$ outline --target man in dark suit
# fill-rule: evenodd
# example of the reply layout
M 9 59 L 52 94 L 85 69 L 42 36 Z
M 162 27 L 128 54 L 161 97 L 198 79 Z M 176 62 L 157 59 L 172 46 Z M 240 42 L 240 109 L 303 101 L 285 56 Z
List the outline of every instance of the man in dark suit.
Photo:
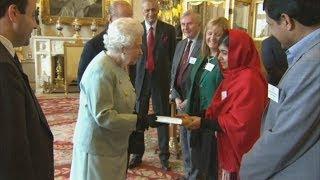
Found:
M 80 82 L 83 74 L 86 68 L 93 58 L 99 53 L 103 50 L 105 50 L 105 48 L 103 42 L 103 36 L 106 32 L 106 30 L 104 30 L 96 36 L 87 42 L 83 50 L 79 64 L 77 77 L 78 85 Z M 109 22 L 111 22 L 119 18 L 124 17 L 132 17 L 133 14 L 131 5 L 126 1 L 122 0 L 118 1 L 115 1 L 110 5 L 109 10 Z M 130 78 L 132 78 L 132 82 L 134 82 L 133 77 L 131 77 L 131 75 L 135 73 L 134 69 L 133 68 L 135 67 L 131 67 L 130 70 L 131 71 L 130 74 Z
M 0 179 L 13 180 L 54 180 L 53 147 L 53 136 L 48 125 L 47 121 L 35 96 L 29 84 L 28 77 L 23 71 L 20 63 L 13 47 L 28 46 L 31 33 L 37 26 L 35 17 L 36 5 L 36 0 L 14 0 L 8 1 L 0 0 L 0 120 L 1 124 L 0 129 Z
M 267 73 L 268 83 L 269 83 L 275 86 L 278 85 L 278 84 L 288 67 L 287 58 L 287 56 L 284 49 L 281 48 L 281 44 L 280 43 L 274 36 L 271 36 L 266 39 L 262 41 L 262 45 L 261 49 L 262 53 L 262 60 L 266 70 L 268 74 Z
M 201 16 L 197 13 L 193 12 L 189 10 L 185 12 L 182 16 L 180 20 L 182 32 L 186 38 L 178 43 L 175 51 L 171 73 L 171 99 L 174 100 L 178 111 L 178 113 L 185 113 L 186 106 L 188 93 L 191 87 L 191 83 L 189 77 L 191 71 L 194 63 L 195 63 L 200 51 L 202 40 L 202 35 L 200 34 L 201 28 Z M 185 179 L 194 178 L 194 180 L 197 176 L 197 171 L 192 165 L 191 159 L 190 138 L 190 132 L 184 126 L 180 126 L 180 136 L 182 147 L 183 157 L 185 172 Z
M 157 19 L 159 8 L 156 0 L 142 0 L 142 6 L 143 14 L 145 21 L 142 23 L 145 30 L 143 37 L 142 48 L 143 54 L 140 61 L 137 63 L 135 84 L 137 99 L 136 111 L 139 113 L 144 115 L 148 113 L 149 105 L 149 100 L 151 97 L 153 110 L 156 115 L 160 115 L 169 116 L 170 114 L 169 100 L 170 80 L 170 73 L 173 55 L 174 55 L 175 43 L 175 31 L 174 27 Z M 168 160 L 169 158 L 169 149 L 168 145 L 169 141 L 169 132 L 168 125 L 162 125 L 157 128 L 158 132 L 158 140 L 160 151 L 159 157 L 161 161 L 162 167 L 165 171 L 170 169 Z M 143 153 L 141 154 L 135 154 L 129 164 L 129 168 L 133 168 L 141 164 Z

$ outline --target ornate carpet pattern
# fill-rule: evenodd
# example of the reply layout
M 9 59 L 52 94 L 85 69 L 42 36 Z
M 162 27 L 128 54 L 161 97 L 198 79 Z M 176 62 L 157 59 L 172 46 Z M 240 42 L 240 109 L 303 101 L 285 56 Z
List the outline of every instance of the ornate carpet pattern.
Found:
M 39 96 L 38 98 L 45 114 L 54 136 L 54 149 L 55 171 L 55 180 L 68 180 L 69 178 L 72 155 L 72 146 L 73 148 L 72 139 L 73 133 L 76 121 L 79 102 L 78 95 L 77 95 L 60 96 L 62 95 Z M 127 179 L 130 180 L 159 179 L 178 179 L 183 173 L 182 164 L 181 160 L 177 160 L 174 156 L 170 158 L 170 164 L 173 170 L 169 172 L 162 171 L 158 156 L 155 152 L 155 148 L 157 144 L 156 131 L 155 129 L 149 129 L 146 133 L 146 151 L 143 158 L 142 166 L 128 171 Z

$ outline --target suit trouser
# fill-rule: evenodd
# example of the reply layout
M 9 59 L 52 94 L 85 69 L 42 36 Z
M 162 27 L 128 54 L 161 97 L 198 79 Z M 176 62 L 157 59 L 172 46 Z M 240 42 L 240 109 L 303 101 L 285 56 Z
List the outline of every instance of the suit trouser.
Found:
M 162 165 L 168 163 L 169 155 L 170 157 L 169 148 L 169 126 L 167 125 L 162 125 L 158 127 L 157 126 L 158 139 L 158 143 L 160 151 L 159 157 L 161 161 Z M 152 95 L 151 81 L 149 75 L 146 75 L 144 79 L 144 84 L 143 82 L 142 90 L 140 94 L 140 98 L 138 99 L 136 108 L 137 112 L 142 114 L 144 115 L 148 114 L 150 96 L 153 100 Z M 165 108 L 159 108 L 157 103 L 153 101 L 152 104 L 154 113 L 157 115 L 161 115 L 168 116 L 169 114 L 169 106 Z M 141 154 L 134 154 L 134 158 L 138 158 L 142 159 L 143 153 Z M 166 99 L 163 100 L 169 102 L 169 97 L 161 97 Z M 165 110 L 162 109 L 167 109 Z
M 185 174 L 185 178 L 189 180 L 194 180 L 198 178 L 198 171 L 194 166 L 192 162 L 190 142 L 190 131 L 185 128 L 184 126 L 180 126 L 180 139 L 182 148 L 183 158 L 183 162 Z

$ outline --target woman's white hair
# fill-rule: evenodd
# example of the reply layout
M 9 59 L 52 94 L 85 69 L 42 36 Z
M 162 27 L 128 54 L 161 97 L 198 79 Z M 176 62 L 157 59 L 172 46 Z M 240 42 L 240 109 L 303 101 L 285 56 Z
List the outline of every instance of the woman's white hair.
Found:
M 106 49 L 109 51 L 117 53 L 121 52 L 122 48 L 125 47 L 132 47 L 138 37 L 142 37 L 143 33 L 144 32 L 143 27 L 140 22 L 132 18 L 119 18 L 111 23 L 108 27 L 107 33 L 103 36 L 104 40 L 103 42 Z

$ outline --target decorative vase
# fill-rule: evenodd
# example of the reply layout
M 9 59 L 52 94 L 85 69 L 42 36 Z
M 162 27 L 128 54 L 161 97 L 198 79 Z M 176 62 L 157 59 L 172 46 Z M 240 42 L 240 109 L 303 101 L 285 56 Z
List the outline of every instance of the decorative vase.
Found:
M 81 29 L 81 25 L 78 19 L 77 18 L 73 21 L 72 25 L 75 32 L 75 35 L 74 33 L 73 37 L 78 38 L 80 38 L 80 33 L 79 33 Z
M 94 18 L 91 24 L 90 29 L 92 32 L 92 37 L 94 37 L 95 36 L 97 31 L 97 27 L 95 19 Z
M 57 37 L 58 36 L 63 36 L 62 32 L 63 28 L 63 27 L 61 23 L 60 17 L 59 17 L 56 23 L 56 28 L 58 31 Z

